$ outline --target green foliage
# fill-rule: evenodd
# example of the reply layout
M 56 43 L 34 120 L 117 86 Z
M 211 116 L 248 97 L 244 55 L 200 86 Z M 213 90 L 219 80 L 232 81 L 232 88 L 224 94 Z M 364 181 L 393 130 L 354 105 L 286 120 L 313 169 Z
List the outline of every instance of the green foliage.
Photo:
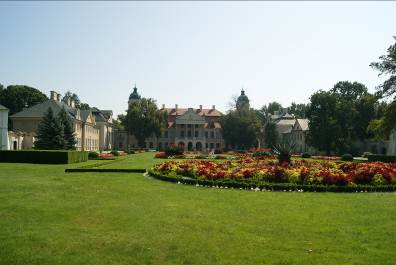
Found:
M 89 152 L 88 157 L 90 159 L 95 159 L 99 158 L 99 153 L 95 152 Z
M 317 149 L 325 151 L 329 155 L 331 151 L 335 149 L 335 144 L 340 135 L 340 129 L 338 128 L 337 119 L 335 113 L 337 103 L 337 99 L 329 92 L 321 90 L 312 95 L 310 98 L 310 106 L 307 112 L 307 116 L 310 121 L 309 125 L 309 129 L 308 140 L 312 146 L 316 147 Z
M 341 156 L 341 160 L 344 161 L 353 161 L 353 156 L 350 154 L 344 154 Z
M 387 51 L 388 53 L 379 57 L 380 61 L 371 63 L 370 66 L 381 73 L 378 74 L 388 76 L 388 79 L 384 81 L 384 83 L 380 85 L 377 89 L 378 89 L 378 96 L 383 97 L 387 97 L 395 95 L 396 91 L 396 42 L 394 44 L 389 47 Z M 396 41 L 396 36 L 393 37 Z
M 168 156 L 172 156 L 183 155 L 184 150 L 183 147 L 178 146 L 174 145 L 171 145 L 165 148 L 165 154 Z
M 307 104 L 302 104 L 304 103 L 297 104 L 293 102 L 292 102 L 291 106 L 288 108 L 288 112 L 298 118 L 306 118 L 306 114 L 309 107 L 309 105 Z
M 311 154 L 307 152 L 304 153 L 300 156 L 303 158 L 311 158 Z
M 269 121 L 265 124 L 264 131 L 264 142 L 266 147 L 271 147 L 277 145 L 277 144 L 279 140 L 279 136 L 278 132 L 276 128 L 276 124 L 274 122 L 270 121 Z
M 111 154 L 114 156 L 119 156 L 120 155 L 118 151 L 111 151 Z
M 38 128 L 37 139 L 34 144 L 35 144 L 35 149 L 50 150 L 58 150 L 65 149 L 66 143 L 64 137 L 64 130 L 63 126 L 58 119 L 54 117 L 52 108 L 48 108 L 43 119 L 39 124 Z
M 227 145 L 232 147 L 232 149 L 238 148 L 241 149 L 248 149 L 256 145 L 257 140 L 260 136 L 261 132 L 261 123 L 256 111 L 251 109 L 247 110 L 241 111 L 236 110 L 230 111 L 226 115 L 222 116 L 220 121 L 222 128 L 222 134 L 225 141 Z
M 273 152 L 277 155 L 278 159 L 278 161 L 280 164 L 285 163 L 290 163 L 291 161 L 291 155 L 295 147 L 295 143 L 291 141 L 285 140 L 284 140 L 280 143 L 279 143 L 273 147 Z
M 394 101 L 389 104 L 385 108 L 383 116 L 377 119 L 372 120 L 367 128 L 368 132 L 372 133 L 377 140 L 387 140 L 392 130 L 396 128 L 396 101 Z
M 160 136 L 161 130 L 167 127 L 167 113 L 158 109 L 154 100 L 152 99 L 141 98 L 140 100 L 135 101 L 129 105 L 128 111 L 123 124 L 127 131 L 131 134 L 135 136 L 140 147 L 145 147 L 145 139 L 153 135 Z
M 0 151 L 0 162 L 23 163 L 28 163 L 51 164 L 63 164 L 76 163 L 83 162 L 88 160 L 88 152 L 72 151 L 38 150 L 19 150 L 17 151 Z
M 10 115 L 22 111 L 24 107 L 29 107 L 43 102 L 47 100 L 47 96 L 35 88 L 23 85 L 9 85 L 5 90 L 3 86 L 0 90 L 0 104 L 6 107 L 10 110 Z
M 65 144 L 63 149 L 72 150 L 74 150 L 77 142 L 76 139 L 76 135 L 75 135 L 72 121 L 64 108 L 62 108 L 58 115 L 58 119 L 61 124 L 62 124 L 63 128 L 63 132 Z
M 390 163 L 396 163 L 396 155 L 386 155 L 372 154 L 367 156 L 368 160 L 368 161 L 372 162 L 376 161 Z

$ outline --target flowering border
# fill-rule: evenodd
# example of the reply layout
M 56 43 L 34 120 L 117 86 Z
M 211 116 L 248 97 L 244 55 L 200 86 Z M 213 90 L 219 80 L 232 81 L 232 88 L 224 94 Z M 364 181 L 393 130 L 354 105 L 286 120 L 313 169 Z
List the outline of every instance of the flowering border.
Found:
M 188 178 L 178 175 L 168 175 L 149 169 L 148 174 L 152 177 L 161 180 L 181 184 L 185 184 L 211 188 L 238 189 L 257 191 L 267 191 L 312 192 L 388 192 L 396 192 L 396 185 L 356 185 L 352 186 L 322 185 L 312 185 L 288 183 L 273 183 L 250 180 L 245 182 L 232 180 L 204 180 Z

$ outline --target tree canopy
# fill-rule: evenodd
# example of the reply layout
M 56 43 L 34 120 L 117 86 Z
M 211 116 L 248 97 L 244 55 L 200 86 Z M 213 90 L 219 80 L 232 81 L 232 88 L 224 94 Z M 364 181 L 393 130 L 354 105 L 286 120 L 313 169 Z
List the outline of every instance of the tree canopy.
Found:
M 37 89 L 29 86 L 21 85 L 10 85 L 6 88 L 2 87 L 0 90 L 0 104 L 8 108 L 10 112 L 10 115 L 22 111 L 24 107 L 29 107 L 43 102 L 47 100 L 47 96 Z
M 82 110 L 89 110 L 90 108 L 89 104 L 85 103 L 82 103 L 79 98 L 77 94 L 70 92 L 72 91 L 67 91 L 62 99 L 63 100 L 68 97 L 72 99 L 75 103 L 75 107 Z
M 379 75 L 383 75 L 388 77 L 378 88 L 378 96 L 383 97 L 388 97 L 396 94 L 396 90 L 396 42 L 387 49 L 388 53 L 379 57 L 380 62 L 372 62 L 370 65 L 371 67 L 380 72 Z M 396 36 L 393 36 L 394 40 L 396 41 Z
M 230 146 L 234 148 L 247 149 L 256 145 L 257 141 L 260 136 L 262 126 L 259 118 L 255 110 L 250 109 L 250 110 L 239 111 L 237 110 L 232 110 L 222 117 L 220 121 L 222 128 L 222 134 L 227 146 Z
M 139 147 L 145 147 L 145 139 L 153 135 L 160 136 L 161 130 L 167 127 L 167 113 L 158 109 L 154 100 L 150 99 L 142 98 L 130 104 L 127 113 L 123 122 L 124 127 L 128 132 L 136 137 Z

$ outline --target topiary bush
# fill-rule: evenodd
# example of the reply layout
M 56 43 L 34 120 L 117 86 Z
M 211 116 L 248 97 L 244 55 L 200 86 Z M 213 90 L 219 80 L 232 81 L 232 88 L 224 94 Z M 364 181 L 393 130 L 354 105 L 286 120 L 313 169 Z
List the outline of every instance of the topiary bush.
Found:
M 0 151 L 0 162 L 23 163 L 53 164 L 65 164 L 83 162 L 88 160 L 88 152 L 80 151 L 58 150 L 22 150 L 14 151 L 8 150 L 6 151 Z
M 165 150 L 166 155 L 169 156 L 178 156 L 183 155 L 184 150 L 183 147 L 181 147 L 174 145 L 170 145 L 172 146 L 168 146 Z
M 353 156 L 350 154 L 344 154 L 341 156 L 341 160 L 344 161 L 353 161 Z
M 114 156 L 119 156 L 120 155 L 118 151 L 111 151 L 111 154 Z
M 98 159 L 99 158 L 99 154 L 96 152 L 89 152 L 88 154 L 88 158 L 91 159 Z

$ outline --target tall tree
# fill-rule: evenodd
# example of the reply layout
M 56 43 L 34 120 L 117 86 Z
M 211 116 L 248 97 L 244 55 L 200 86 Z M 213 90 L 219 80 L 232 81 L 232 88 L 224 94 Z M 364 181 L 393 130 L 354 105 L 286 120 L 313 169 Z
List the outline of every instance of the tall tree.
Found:
M 255 110 L 249 109 L 251 110 L 246 109 L 242 111 L 232 110 L 222 117 L 220 121 L 222 128 L 222 134 L 225 141 L 228 146 L 235 148 L 247 149 L 256 145 L 258 140 L 260 136 L 262 125 L 258 116 Z
M 309 129 L 308 140 L 310 144 L 319 150 L 324 151 L 329 155 L 335 148 L 336 142 L 340 135 L 340 130 L 337 124 L 337 119 L 334 113 L 336 106 L 337 102 L 337 98 L 329 92 L 321 90 L 312 95 L 310 98 L 310 106 L 307 112 L 307 116 L 310 121 L 309 125 Z
M 271 148 L 272 148 L 278 144 L 279 139 L 279 135 L 276 129 L 276 125 L 274 122 L 270 121 L 268 121 L 265 126 L 264 129 L 264 136 L 265 146 Z
M 62 108 L 58 115 L 58 119 L 61 124 L 63 128 L 64 141 L 65 141 L 64 149 L 73 150 L 75 149 L 75 146 L 77 142 L 76 139 L 73 127 L 73 124 L 71 119 L 64 108 Z
M 35 88 L 23 85 L 10 85 L 5 89 L 0 89 L 0 104 L 6 106 L 10 111 L 10 115 L 20 111 L 24 109 L 23 108 L 32 106 L 43 102 L 47 100 L 47 96 Z
M 35 149 L 50 150 L 57 150 L 64 149 L 65 144 L 63 128 L 61 123 L 54 116 L 52 108 L 48 108 L 43 119 L 39 124 L 38 128 L 37 139 L 35 142 Z
M 152 99 L 141 98 L 141 99 L 134 102 L 130 104 L 123 124 L 127 131 L 131 134 L 135 136 L 137 140 L 140 147 L 145 147 L 145 140 L 149 137 L 153 135 L 159 137 L 162 129 L 167 127 L 167 113 L 158 109 L 154 100 Z
M 369 65 L 374 69 L 380 71 L 379 76 L 383 75 L 389 77 L 377 88 L 379 97 L 388 97 L 394 95 L 396 92 L 396 43 L 389 47 L 387 51 L 388 53 L 379 57 L 380 61 L 378 62 L 373 62 Z M 396 42 L 396 40 L 396 36 L 392 37 L 394 38 Z
M 379 139 L 383 140 L 387 139 L 392 130 L 396 129 L 396 62 L 396 42 L 394 44 L 389 47 L 386 54 L 379 57 L 380 61 L 371 63 L 370 66 L 376 70 L 380 71 L 379 76 L 386 76 L 387 79 L 380 85 L 377 88 L 377 96 L 381 98 L 388 98 L 394 95 L 392 103 L 386 106 L 383 117 L 378 117 L 370 123 L 369 130 L 370 132 L 374 133 L 376 139 Z M 396 41 L 396 36 L 393 37 Z
M 291 105 L 288 109 L 288 111 L 290 114 L 294 114 L 295 117 L 300 118 L 306 118 L 306 113 L 309 106 L 307 105 L 309 104 L 302 104 L 304 103 L 297 104 L 294 102 L 293 101 Z

